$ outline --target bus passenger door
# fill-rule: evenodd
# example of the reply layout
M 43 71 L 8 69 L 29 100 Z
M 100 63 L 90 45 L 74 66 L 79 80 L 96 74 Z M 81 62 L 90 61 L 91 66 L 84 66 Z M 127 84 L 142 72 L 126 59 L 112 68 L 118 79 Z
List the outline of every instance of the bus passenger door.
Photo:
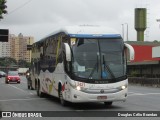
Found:
M 70 88 L 70 80 L 69 76 L 71 73 L 71 54 L 70 47 L 68 43 L 63 43 L 62 49 L 62 53 L 63 67 L 64 79 L 63 77 L 65 88 L 65 96 L 66 100 L 70 100 L 71 99 L 70 94 L 71 96 L 70 91 L 71 93 Z

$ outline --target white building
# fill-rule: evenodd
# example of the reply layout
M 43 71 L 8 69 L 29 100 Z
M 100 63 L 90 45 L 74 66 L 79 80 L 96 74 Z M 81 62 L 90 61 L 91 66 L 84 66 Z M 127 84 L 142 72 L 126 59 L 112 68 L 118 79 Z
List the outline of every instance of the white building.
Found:
M 11 50 L 10 43 L 11 45 L 10 40 L 10 38 L 8 42 L 0 42 L 0 57 L 10 57 L 11 55 Z
M 23 36 L 21 32 L 18 36 L 13 35 L 15 34 L 10 34 L 9 37 L 8 42 L 0 42 L 0 57 L 9 57 L 13 58 L 18 61 L 19 60 L 26 60 L 28 62 L 32 61 L 31 60 L 31 51 L 27 51 L 27 45 L 32 45 L 34 41 L 34 37 L 30 36 Z

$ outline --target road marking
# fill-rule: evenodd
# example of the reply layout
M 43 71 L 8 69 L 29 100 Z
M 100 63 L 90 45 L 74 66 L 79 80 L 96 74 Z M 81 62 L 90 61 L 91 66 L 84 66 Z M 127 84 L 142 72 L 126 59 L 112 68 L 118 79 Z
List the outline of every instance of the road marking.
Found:
M 5 82 L 5 78 L 0 78 L 1 83 L 4 84 Z
M 29 92 L 17 87 L 9 84 L 9 86 L 10 86 L 17 89 L 21 91 L 29 94 L 34 95 L 34 93 Z
M 28 100 L 33 100 L 42 99 L 46 99 L 44 98 L 25 98 L 23 99 L 12 99 L 0 100 L 0 102 L 15 101 L 20 101 L 25 100 L 23 101 Z
M 26 91 L 10 84 L 7 84 L 12 87 L 15 88 L 21 91 L 30 94 L 30 95 L 34 95 L 34 93 Z M 4 79 L 0 80 L 0 84 L 7 85 L 5 84 L 5 80 Z M 26 84 L 27 82 L 26 81 L 21 81 L 22 83 Z M 0 78 L 1 79 L 1 78 Z
M 136 96 L 137 94 L 137 96 L 150 95 L 160 95 L 160 93 L 135 93 L 131 92 L 133 93 L 128 95 L 129 96 Z
M 3 82 L 0 78 L 1 84 L 3 84 Z
M 28 82 L 24 81 L 21 81 L 21 82 L 26 84 Z
M 17 87 L 9 84 L 9 86 L 10 86 L 19 90 L 26 93 L 26 91 L 24 91 L 24 90 Z
M 29 92 L 29 94 L 34 95 L 34 93 Z
M 145 95 L 141 93 L 133 93 L 127 96 L 137 96 L 135 95 L 139 96 L 137 95 L 141 96 L 139 95 Z

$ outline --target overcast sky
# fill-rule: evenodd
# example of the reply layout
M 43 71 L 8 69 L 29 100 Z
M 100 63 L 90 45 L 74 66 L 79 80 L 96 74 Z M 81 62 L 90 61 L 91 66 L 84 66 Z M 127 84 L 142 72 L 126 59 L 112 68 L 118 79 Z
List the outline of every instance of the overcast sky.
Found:
M 126 35 L 127 23 L 128 25 L 128 35 L 130 41 L 136 41 L 136 32 L 134 28 L 134 9 L 140 7 L 147 8 L 147 28 L 145 32 L 145 41 L 149 41 L 158 40 L 160 41 L 160 22 L 155 21 L 160 18 L 160 0 L 7 0 L 7 8 L 8 14 L 4 15 L 4 19 L 0 21 L 0 29 L 9 29 L 10 34 L 14 34 L 17 35 L 21 33 L 25 36 L 33 36 L 36 41 L 64 26 L 73 25 L 104 25 L 115 29 L 122 34 L 122 24 L 124 24 L 125 40 L 126 42 Z

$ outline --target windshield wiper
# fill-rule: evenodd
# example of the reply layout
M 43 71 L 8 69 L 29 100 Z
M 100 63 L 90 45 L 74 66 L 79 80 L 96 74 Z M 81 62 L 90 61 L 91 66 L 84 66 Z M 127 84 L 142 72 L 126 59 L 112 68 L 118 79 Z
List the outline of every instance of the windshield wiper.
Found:
M 103 54 L 103 63 L 104 67 L 110 74 L 112 78 L 115 78 L 115 76 L 108 65 L 107 63 L 106 65 L 105 59 Z
M 88 79 L 92 79 L 92 76 L 96 68 L 97 68 L 97 73 L 98 71 L 98 54 L 97 56 L 97 60 L 94 66 L 94 67 L 91 72 L 88 78 Z

